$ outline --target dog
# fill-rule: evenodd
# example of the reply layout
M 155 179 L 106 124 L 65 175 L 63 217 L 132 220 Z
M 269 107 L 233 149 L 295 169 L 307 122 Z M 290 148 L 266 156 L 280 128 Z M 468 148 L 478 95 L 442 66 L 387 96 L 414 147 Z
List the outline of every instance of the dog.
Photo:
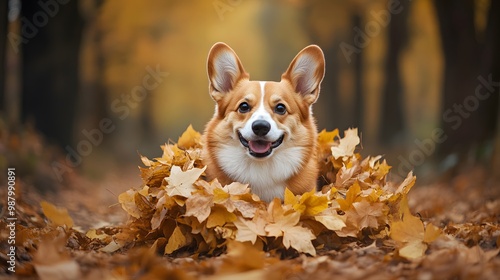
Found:
M 215 102 L 215 112 L 211 120 L 207 123 L 203 136 L 202 161 L 207 166 L 206 175 L 209 180 L 217 178 L 222 185 L 237 181 L 250 185 L 251 192 L 259 196 L 261 200 L 269 202 L 275 198 L 284 199 L 285 187 L 295 194 L 301 194 L 315 189 L 318 174 L 317 145 L 317 128 L 312 112 L 312 106 L 318 98 L 325 71 L 325 61 L 323 51 L 317 45 L 310 45 L 298 53 L 282 76 L 280 82 L 268 81 L 250 81 L 249 76 L 235 52 L 226 43 L 216 43 L 209 52 L 207 63 L 210 95 Z

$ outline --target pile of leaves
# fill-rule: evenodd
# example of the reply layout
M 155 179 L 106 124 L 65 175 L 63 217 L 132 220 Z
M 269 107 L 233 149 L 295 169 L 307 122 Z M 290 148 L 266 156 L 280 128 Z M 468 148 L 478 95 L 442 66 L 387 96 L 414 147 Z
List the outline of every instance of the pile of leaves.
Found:
M 296 196 L 287 191 L 284 201 L 263 202 L 245 185 L 237 182 L 224 186 L 215 181 L 205 181 L 200 155 L 201 136 L 190 127 L 175 144 L 164 144 L 162 157 L 154 159 L 141 158 L 145 166 L 141 169 L 142 185 L 118 195 L 119 203 L 112 209 L 98 194 L 102 187 L 75 174 L 69 186 L 52 194 L 37 192 L 28 175 L 19 175 L 16 180 L 16 276 L 45 279 L 270 279 L 330 279 L 335 276 L 345 279 L 430 278 L 457 279 L 496 279 L 500 271 L 500 184 L 481 168 L 469 168 L 452 178 L 447 178 L 441 183 L 413 188 L 415 177 L 410 173 L 402 183 L 394 184 L 388 181 L 390 167 L 380 156 L 363 158 L 357 152 L 360 141 L 356 130 L 347 130 L 341 138 L 338 131 L 322 132 L 318 137 L 322 185 L 319 191 Z M 8 231 L 2 230 L 0 234 L 0 277 L 12 275 L 7 269 Z M 130 217 L 126 224 L 111 214 L 121 206 Z M 4 133 L 0 140 L 0 146 L 11 143 L 9 134 Z M 0 226 L 6 229 L 9 222 L 4 214 L 0 220 Z M 33 153 L 40 162 L 49 162 L 43 154 Z M 114 179 L 104 185 L 120 185 Z M 0 188 L 0 196 L 5 197 L 5 188 Z M 28 146 L 21 143 L 18 150 L 23 150 Z
M 276 198 L 268 204 L 252 193 L 248 185 L 236 182 L 223 186 L 216 180 L 208 182 L 204 178 L 204 168 L 200 157 L 202 146 L 201 135 L 190 126 L 179 139 L 177 144 L 166 144 L 162 146 L 163 153 L 161 157 L 152 159 L 141 157 L 145 167 L 140 169 L 143 185 L 138 189 L 131 189 L 119 196 L 119 202 L 130 217 L 127 227 L 114 237 L 109 249 L 117 250 L 132 243 L 137 244 L 154 243 L 165 255 L 219 255 L 224 252 L 229 241 L 248 242 L 260 250 L 278 254 L 284 257 L 302 253 L 315 256 L 319 250 L 329 250 L 341 247 L 342 243 L 358 242 L 368 244 L 379 241 L 395 249 L 395 253 L 404 258 L 415 259 L 424 255 L 428 245 L 440 235 L 441 231 L 432 224 L 424 225 L 420 218 L 413 216 L 409 210 L 406 196 L 416 181 L 411 172 L 401 184 L 393 185 L 387 179 L 391 167 L 380 156 L 363 158 L 355 151 L 360 142 L 356 129 L 345 130 L 344 137 L 340 137 L 338 130 L 321 132 L 318 138 L 321 169 L 321 175 L 326 184 L 320 189 L 296 196 L 286 188 L 284 202 Z

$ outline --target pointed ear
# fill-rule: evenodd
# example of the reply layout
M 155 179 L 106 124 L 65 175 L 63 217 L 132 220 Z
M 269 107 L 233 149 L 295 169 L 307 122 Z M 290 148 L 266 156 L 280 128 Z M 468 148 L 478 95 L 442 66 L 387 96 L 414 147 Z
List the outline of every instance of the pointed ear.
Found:
M 320 88 L 320 84 L 324 76 L 325 70 L 325 59 L 322 50 L 316 45 L 310 45 L 298 53 L 291 63 L 286 72 L 282 75 L 282 79 L 288 80 L 292 85 L 296 93 L 300 94 L 309 104 L 313 104 L 318 99 Z
M 227 45 L 224 43 L 220 42 L 213 45 L 209 53 L 207 61 L 207 69 L 210 86 L 210 93 L 213 99 L 217 101 L 234 88 L 235 84 L 242 78 L 249 78 L 235 52 Z

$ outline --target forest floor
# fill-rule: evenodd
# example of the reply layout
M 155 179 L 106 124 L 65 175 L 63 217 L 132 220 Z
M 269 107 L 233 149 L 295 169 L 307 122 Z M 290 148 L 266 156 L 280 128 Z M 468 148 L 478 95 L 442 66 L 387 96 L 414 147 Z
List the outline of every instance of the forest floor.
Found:
M 0 192 L 2 216 L 0 222 L 1 231 L 0 244 L 0 278 L 79 279 L 331 279 L 338 277 L 344 279 L 496 279 L 500 273 L 500 181 L 494 179 L 484 167 L 476 166 L 428 185 L 419 185 L 418 181 L 408 195 L 409 207 L 412 213 L 442 230 L 444 236 L 431 243 L 423 256 L 412 260 L 394 255 L 394 249 L 378 241 L 366 242 L 354 239 L 347 239 L 334 249 L 318 247 L 316 256 L 305 254 L 279 254 L 275 251 L 264 252 L 234 243 L 227 243 L 227 252 L 212 255 L 194 254 L 163 255 L 156 242 L 147 246 L 126 246 L 114 251 L 107 251 L 102 236 L 110 236 L 126 223 L 128 216 L 118 202 L 118 195 L 128 189 L 140 186 L 141 180 L 137 168 L 124 168 L 117 172 L 112 172 L 97 182 L 83 177 L 75 173 L 68 178 L 64 187 L 42 193 L 34 188 L 36 173 L 30 177 L 15 176 L 15 232 L 8 231 L 10 225 L 7 197 L 6 178 L 2 178 L 2 187 Z M 10 263 L 12 252 L 8 234 L 16 234 L 15 264 Z M 73 223 L 53 221 L 59 216 L 64 219 L 66 209 Z M 9 271 L 13 266 L 15 273 Z

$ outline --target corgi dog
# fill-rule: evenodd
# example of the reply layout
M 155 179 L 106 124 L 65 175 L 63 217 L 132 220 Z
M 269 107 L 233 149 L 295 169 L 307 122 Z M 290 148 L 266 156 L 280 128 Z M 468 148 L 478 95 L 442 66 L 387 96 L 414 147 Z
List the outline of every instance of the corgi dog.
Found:
M 310 45 L 298 53 L 282 76 L 280 82 L 268 81 L 251 81 L 236 53 L 225 43 L 216 43 L 210 50 L 207 61 L 207 69 L 209 81 L 209 94 L 216 103 L 214 116 L 207 124 L 204 132 L 202 158 L 205 165 L 207 178 L 211 180 L 217 178 L 224 185 L 235 181 L 248 184 L 253 194 L 257 194 L 261 200 L 269 202 L 275 198 L 284 199 L 285 187 L 295 194 L 301 194 L 315 189 L 318 173 L 317 146 L 317 129 L 312 112 L 312 105 L 318 98 L 325 69 L 325 59 L 322 51 L 317 45 Z

